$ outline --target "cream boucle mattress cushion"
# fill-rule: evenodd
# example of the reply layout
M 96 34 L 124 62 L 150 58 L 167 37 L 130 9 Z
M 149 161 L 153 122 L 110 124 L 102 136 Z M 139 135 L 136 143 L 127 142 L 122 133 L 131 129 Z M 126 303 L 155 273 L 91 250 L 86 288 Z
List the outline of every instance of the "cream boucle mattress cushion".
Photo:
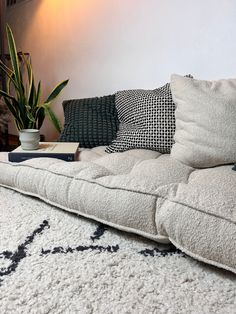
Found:
M 197 170 L 180 163 L 169 155 L 162 155 L 157 152 L 146 150 L 132 150 L 121 153 L 105 154 L 103 148 L 98 148 L 91 151 L 86 150 L 80 153 L 80 162 L 65 162 L 61 160 L 46 158 L 31 159 L 17 164 L 0 161 L 0 184 L 26 194 L 38 197 L 47 202 L 61 208 L 105 223 L 119 229 L 138 234 L 163 243 L 170 241 L 190 255 L 208 263 L 236 272 L 236 201 L 235 197 L 236 173 L 231 170 L 232 166 L 224 166 L 201 170 Z

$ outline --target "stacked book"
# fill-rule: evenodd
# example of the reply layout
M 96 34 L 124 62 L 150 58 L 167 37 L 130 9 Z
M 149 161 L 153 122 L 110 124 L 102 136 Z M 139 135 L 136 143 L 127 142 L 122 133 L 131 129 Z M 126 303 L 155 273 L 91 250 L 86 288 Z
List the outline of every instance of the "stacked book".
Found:
M 61 159 L 67 161 L 74 161 L 78 160 L 79 148 L 79 143 L 49 142 L 40 142 L 39 147 L 37 150 L 33 150 L 31 151 L 27 150 L 23 150 L 20 146 L 11 152 L 8 153 L 8 160 L 12 162 L 20 162 L 33 158 L 45 157 Z

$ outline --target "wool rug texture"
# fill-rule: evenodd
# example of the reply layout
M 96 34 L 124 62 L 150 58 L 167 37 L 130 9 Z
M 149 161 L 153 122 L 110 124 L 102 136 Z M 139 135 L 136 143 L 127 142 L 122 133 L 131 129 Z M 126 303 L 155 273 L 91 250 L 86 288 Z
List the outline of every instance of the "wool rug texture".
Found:
M 215 313 L 236 313 L 236 276 L 229 272 L 196 261 L 181 252 L 171 245 L 162 245 L 138 236 L 115 230 L 102 224 L 89 220 L 48 205 L 38 200 L 1 187 L 0 192 L 0 314 L 17 313 L 56 313 L 79 313 L 83 314 L 98 313 L 174 313 Z

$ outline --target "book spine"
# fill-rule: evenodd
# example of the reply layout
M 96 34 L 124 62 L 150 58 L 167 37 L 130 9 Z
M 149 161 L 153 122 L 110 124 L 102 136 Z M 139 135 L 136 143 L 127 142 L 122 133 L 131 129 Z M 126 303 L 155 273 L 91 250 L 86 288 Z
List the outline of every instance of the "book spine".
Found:
M 43 153 L 45 154 L 31 153 L 11 153 L 11 151 L 8 155 L 8 160 L 11 162 L 21 162 L 29 159 L 36 158 L 40 158 L 44 157 L 51 158 L 55 158 L 60 159 L 66 161 L 74 161 L 75 159 L 75 154 L 70 154 L 66 153 L 66 154 L 61 153 L 57 154 Z

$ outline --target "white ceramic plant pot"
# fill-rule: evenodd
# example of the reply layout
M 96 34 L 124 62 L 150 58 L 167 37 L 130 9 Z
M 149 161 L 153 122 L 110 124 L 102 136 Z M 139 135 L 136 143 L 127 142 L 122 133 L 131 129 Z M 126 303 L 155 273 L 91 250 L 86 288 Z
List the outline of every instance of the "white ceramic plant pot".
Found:
M 23 150 L 34 150 L 38 149 L 40 140 L 40 134 L 39 130 L 35 129 L 24 129 L 20 131 L 19 132 L 19 139 L 21 143 L 21 146 Z

